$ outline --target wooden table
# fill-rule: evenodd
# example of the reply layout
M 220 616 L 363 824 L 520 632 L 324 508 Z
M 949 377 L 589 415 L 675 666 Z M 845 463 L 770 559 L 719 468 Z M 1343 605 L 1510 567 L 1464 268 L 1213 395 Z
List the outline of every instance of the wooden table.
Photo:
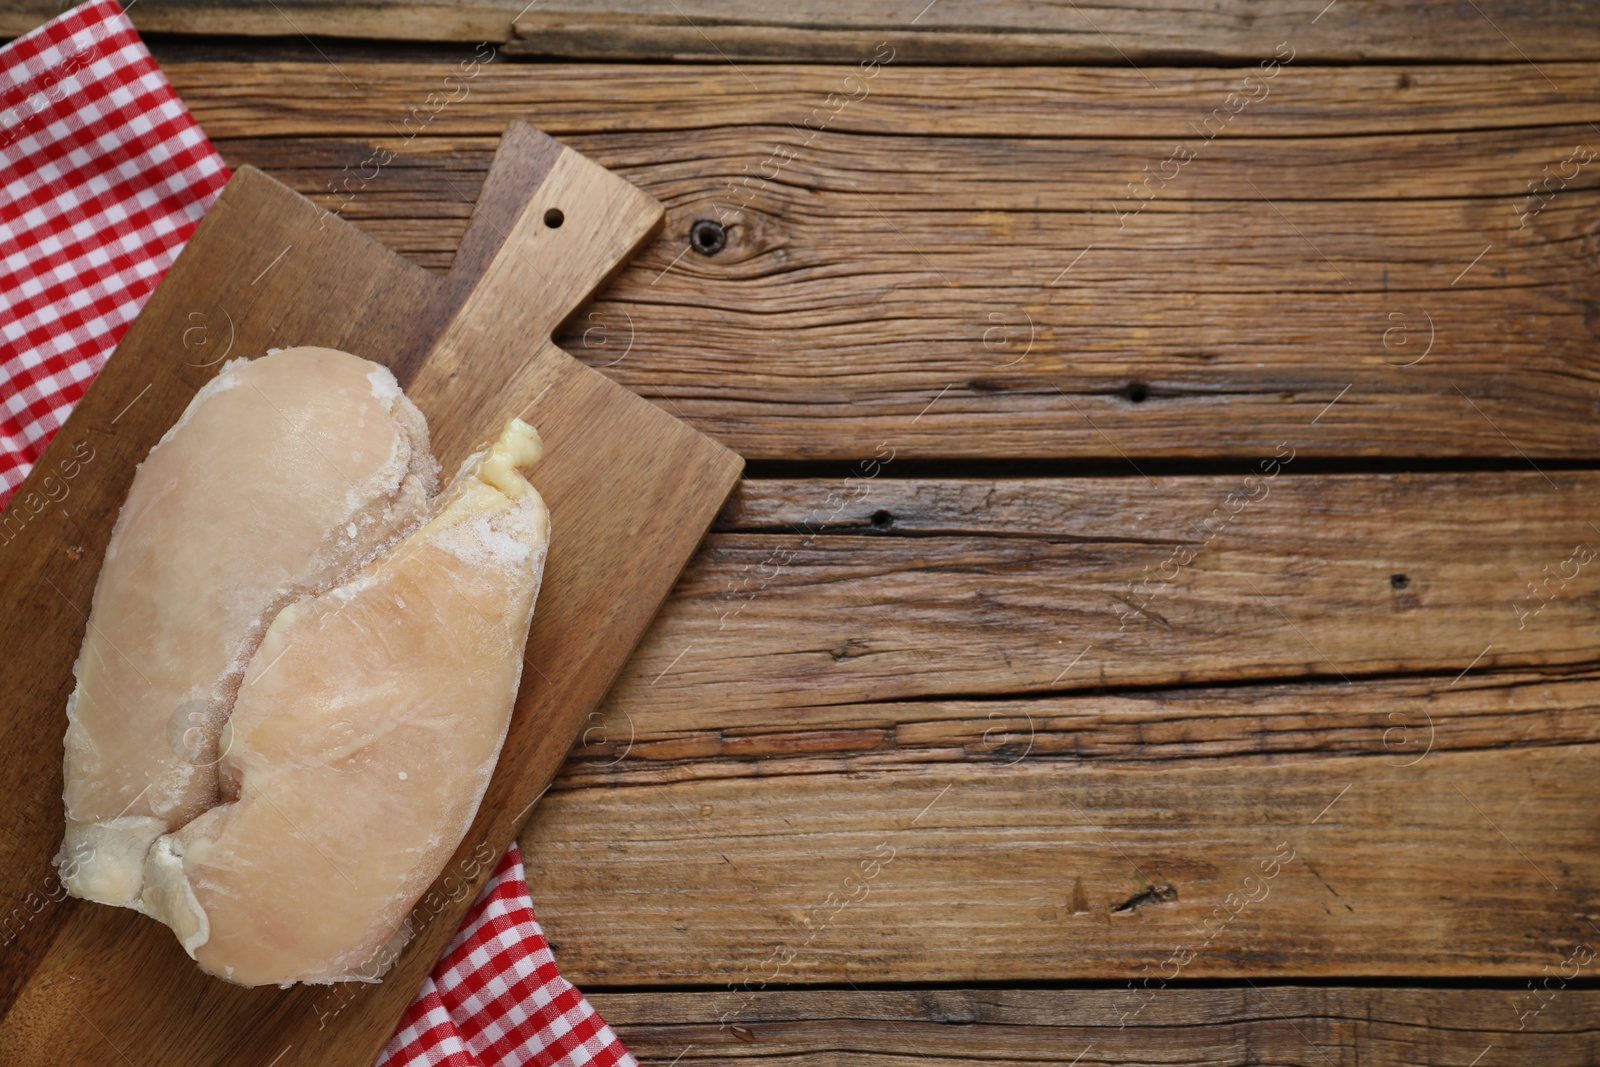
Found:
M 1600 20 L 1582 3 L 1217 0 L 1216 4 L 814 3 L 600 0 L 369 4 L 141 1 L 132 13 L 180 93 L 231 165 L 255 163 L 429 268 L 447 268 L 500 130 L 522 117 L 624 174 L 668 205 L 666 232 L 563 332 L 563 345 L 749 458 L 746 478 L 522 838 L 535 900 L 560 963 L 646 1063 L 709 1064 L 1593 1064 L 1600 1055 L 1600 784 L 1593 740 L 1600 725 Z M 16 33 L 56 4 L 22 0 L 0 22 Z

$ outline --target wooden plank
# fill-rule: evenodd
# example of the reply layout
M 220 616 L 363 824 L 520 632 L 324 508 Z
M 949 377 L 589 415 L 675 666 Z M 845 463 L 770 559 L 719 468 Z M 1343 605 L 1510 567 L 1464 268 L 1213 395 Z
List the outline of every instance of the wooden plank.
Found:
M 847 74 L 839 68 L 726 71 L 485 66 L 467 94 L 408 142 L 392 133 L 439 79 L 437 66 L 372 64 L 353 71 L 374 103 L 351 106 L 348 88 L 326 64 L 200 64 L 173 70 L 181 90 L 230 158 L 261 165 L 436 269 L 444 267 L 487 155 L 475 133 L 513 112 L 537 114 L 670 205 L 666 232 L 562 340 L 608 374 L 753 458 L 862 458 L 889 441 L 901 457 L 1087 459 L 1127 470 L 1126 459 L 1251 457 L 1287 438 L 1308 455 L 1588 458 L 1600 451 L 1594 408 L 1597 284 L 1587 236 L 1600 194 L 1571 153 L 1581 144 L 1600 150 L 1591 128 L 1597 67 L 1579 64 L 1546 67 L 1557 87 L 1502 66 L 1395 71 L 1291 67 L 1143 209 L 1127 184 L 1173 151 L 1155 137 L 1188 140 L 1240 80 L 1239 72 L 1152 71 L 1152 82 L 1121 71 L 935 71 L 886 67 L 821 135 L 796 130 Z M 730 222 L 728 246 L 712 258 L 687 250 L 694 223 L 721 218 Z M 1570 158 L 1580 174 L 1536 213 L 1527 186 Z M 359 177 L 375 143 L 404 154 L 370 181 Z
M 1593 615 L 1600 598 L 1600 573 L 1576 547 L 1600 548 L 1588 509 L 1600 485 L 1589 472 L 1467 473 L 1295 476 L 1293 461 L 1273 479 L 1260 475 L 1275 450 L 1267 446 L 1254 476 L 1206 477 L 981 480 L 895 479 L 892 462 L 851 479 L 746 481 L 623 672 L 607 701 L 668 730 L 778 718 L 781 709 L 846 704 L 1310 677 L 1334 682 L 1393 673 L 1438 675 L 1532 666 L 1557 672 L 1595 663 Z
M 193 363 L 180 342 L 199 321 L 233 356 L 258 356 L 272 346 L 320 342 L 389 363 L 429 421 L 433 449 L 448 471 L 503 420 L 522 413 L 538 425 L 548 451 L 535 480 L 552 513 L 553 538 L 515 713 L 475 822 L 412 916 L 419 929 L 381 984 L 243 989 L 200 972 L 165 928 L 127 911 L 90 905 L 44 909 L 4 944 L 0 1062 L 76 1064 L 105 1061 L 108 1044 L 129 1061 L 192 1065 L 239 1061 L 367 1067 L 468 910 L 474 890 L 511 840 L 664 597 L 739 474 L 740 458 L 573 359 L 549 336 L 659 225 L 662 207 L 639 190 L 523 123 L 508 129 L 454 273 L 432 278 L 253 169 L 237 173 L 5 514 L 0 580 L 13 606 L 0 621 L 7 677 L 20 680 L 0 727 L 6 752 L 0 784 L 15 810 L 0 855 L 0 899 L 21 903 L 52 885 L 49 862 L 60 840 L 63 712 L 98 563 L 135 468 L 223 358 Z M 107 442 L 65 493 L 43 484 L 77 442 Z
M 1319 61 L 1367 62 L 1433 58 L 1513 61 L 1520 46 L 1540 58 L 1590 58 L 1599 54 L 1594 37 L 1578 12 L 1558 4 L 1495 4 L 1470 16 L 1466 11 L 1442 24 L 1394 0 L 1367 0 L 1340 11 L 1310 2 L 1279 3 L 1266 10 L 1237 1 L 1200 10 L 1176 5 L 1152 7 L 1126 3 L 1097 5 L 1092 16 L 1082 9 L 963 0 L 932 6 L 878 0 L 868 4 L 839 3 L 785 12 L 756 0 L 733 4 L 696 0 L 668 14 L 644 0 L 611 0 L 603 6 L 578 0 L 564 7 L 526 12 L 514 24 L 516 47 L 533 53 L 576 58 L 654 58 L 705 61 L 850 61 L 869 55 L 877 41 L 904 42 L 907 62 L 972 64 L 1051 63 L 1155 64 L 1253 60 L 1269 54 L 1282 40 L 1302 40 Z
M 1163 767 L 1272 766 L 1312 763 L 1335 756 L 1378 755 L 1397 767 L 1434 753 L 1581 745 L 1591 741 L 1600 719 L 1600 674 L 1584 671 L 1565 676 L 1526 672 L 1473 673 L 1465 677 L 1366 679 L 1348 684 L 1291 683 L 1127 691 L 1068 696 L 925 700 L 804 706 L 753 713 L 712 702 L 699 716 L 625 699 L 612 699 L 592 718 L 552 790 L 738 780 L 747 782 L 794 775 L 917 776 L 994 765 L 1096 766 L 1148 771 Z
M 186 51 L 158 44 L 165 73 L 210 136 L 223 139 L 284 136 L 416 137 L 404 154 L 415 154 L 437 136 L 496 136 L 509 120 L 533 117 L 554 135 L 678 132 L 676 160 L 694 160 L 698 132 L 743 126 L 802 127 L 821 138 L 836 133 L 1073 140 L 1193 138 L 1197 126 L 1234 92 L 1254 99 L 1217 132 L 1212 148 L 1230 139 L 1482 131 L 1586 125 L 1600 96 L 1594 62 L 1541 63 L 1543 76 L 1515 64 L 1396 67 L 1306 67 L 1298 56 L 1259 88 L 1245 86 L 1244 78 L 1260 71 L 1206 67 L 1156 68 L 1143 73 L 1111 68 L 924 68 L 886 62 L 867 79 L 857 65 L 792 65 L 735 70 L 720 66 L 501 63 L 489 48 L 454 47 L 442 61 L 356 59 L 333 65 L 319 59 L 234 61 L 185 58 Z M 426 97 L 434 91 L 449 99 L 435 112 Z M 763 131 L 757 141 L 766 157 L 774 131 Z M 811 111 L 827 106 L 827 120 Z
M 361 37 L 429 41 L 498 41 L 517 53 L 568 58 L 671 59 L 711 62 L 854 61 L 888 38 L 909 63 L 1098 63 L 1122 65 L 1253 60 L 1290 38 L 1317 61 L 1474 60 L 1510 62 L 1600 57 L 1600 35 L 1582 8 L 1552 0 L 1523 4 L 1500 0 L 1427 11 L 1397 0 L 1347 0 L 1332 7 L 1310 0 L 1259 6 L 1236 0 L 1207 5 L 1104 3 L 1085 8 L 959 0 L 923 6 L 878 0 L 867 3 L 830 2 L 789 9 L 749 0 L 734 3 L 688 0 L 666 9 L 645 0 L 555 0 L 527 6 L 516 0 L 444 0 L 339 4 L 316 0 L 277 5 L 256 0 L 142 0 L 131 16 L 142 31 L 194 34 Z M 15 34 L 33 27 L 60 10 L 53 0 L 19 0 L 0 19 L 0 33 Z
M 1173 196 L 1192 206 L 1251 198 L 1250 182 L 1273 189 L 1281 202 L 1351 201 L 1376 206 L 1392 203 L 1423 186 L 1448 185 L 1452 194 L 1441 201 L 1488 198 L 1500 205 L 1518 191 L 1515 174 L 1537 173 L 1548 162 L 1551 143 L 1584 138 L 1582 125 L 1435 134 L 1377 134 L 1304 139 L 1293 144 L 1291 160 L 1270 155 L 1273 138 L 1222 141 L 1189 172 L 1206 178 L 1203 197 Z M 1063 161 L 1058 141 L 1012 138 L 976 155 L 972 140 L 918 134 L 922 160 L 918 165 L 849 175 L 862 193 L 897 209 L 896 222 L 908 221 L 917 202 L 926 213 L 958 196 L 977 210 L 1019 213 L 1034 210 L 1066 213 L 1071 205 L 1087 201 L 1101 211 L 1116 214 L 1101 197 L 1118 173 L 1136 173 L 1149 162 L 1149 149 L 1131 140 L 1084 138 L 1079 146 L 1080 159 L 1046 187 L 1045 168 Z M 373 150 L 345 135 L 337 137 L 219 139 L 244 162 L 275 161 L 286 183 L 300 185 L 353 221 L 389 220 L 423 226 L 451 217 L 464 204 L 460 192 L 477 186 L 494 138 L 437 136 L 411 146 L 415 150 L 392 165 L 393 187 L 375 182 L 372 196 L 352 195 L 341 201 L 311 183 L 318 176 L 357 167 L 350 154 Z M 688 163 L 719 170 L 745 158 L 782 130 L 773 126 L 745 132 L 721 127 L 699 133 L 694 158 L 684 156 L 679 133 L 573 134 L 575 140 L 682 201 L 699 190 Z M 818 226 L 816 195 L 848 189 L 842 174 L 850 163 L 890 158 L 894 136 L 859 133 L 844 141 L 816 142 L 817 161 L 793 161 L 785 177 L 813 195 L 811 200 L 790 189 L 785 212 L 801 214 L 800 226 Z M 1263 263 L 1239 263 L 1238 288 L 1261 288 Z M 1134 233 L 1150 219 L 1129 210 L 1121 232 Z M 1013 185 L 995 187 L 996 171 L 1004 165 L 1013 176 Z M 1011 245 L 1035 254 L 1028 235 L 1019 231 Z M 724 187 L 722 206 L 730 211 L 737 206 Z M 1146 252 L 1129 240 L 1128 256 Z M 412 214 L 396 214 L 403 204 Z
M 1231 989 L 1095 990 L 1069 989 L 871 989 L 766 991 L 745 998 L 729 992 L 599 993 L 589 997 L 639 1058 L 652 1063 L 751 1065 L 782 1062 L 833 1067 L 893 1063 L 962 1067 L 1004 1060 L 1052 1067 L 1160 1064 L 1164 1067 L 1215 1067 L 1219 1064 L 1289 1064 L 1298 1067 L 1354 1067 L 1374 1063 L 1401 1065 L 1472 1064 L 1482 1067 L 1535 1063 L 1556 1067 L 1588 1067 L 1600 1053 L 1594 1031 L 1600 1023 L 1600 992 L 1553 984 L 1544 1001 L 1534 1001 L 1525 988 L 1467 989 L 1262 986 Z M 1538 1002 L 1547 1005 L 1535 1015 L 1525 1016 Z
M 1419 759 L 1385 751 L 1317 760 L 1125 769 L 1076 760 L 962 761 L 901 774 L 825 773 L 567 791 L 548 796 L 522 837 L 535 902 L 565 974 L 578 985 L 764 984 L 1338 978 L 1403 976 L 1537 978 L 1560 967 L 1574 946 L 1596 942 L 1596 757 L 1591 743 L 1541 748 L 1432 752 Z M 1597 721 L 1593 707 L 1581 713 L 1591 734 Z

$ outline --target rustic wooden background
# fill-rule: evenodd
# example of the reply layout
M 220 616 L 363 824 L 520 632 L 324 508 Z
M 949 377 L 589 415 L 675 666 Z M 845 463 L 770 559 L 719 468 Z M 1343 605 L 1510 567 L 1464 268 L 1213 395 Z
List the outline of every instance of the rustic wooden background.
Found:
M 132 11 L 173 83 L 231 165 L 257 165 L 432 270 L 447 269 L 501 129 L 521 117 L 622 173 L 668 205 L 666 232 L 561 334 L 569 350 L 748 457 L 748 475 L 522 837 L 535 901 L 562 966 L 647 1064 L 1355 1064 L 1584 1065 L 1600 1060 L 1600 787 L 1593 739 L 1600 722 L 1600 18 L 1577 1 L 1096 3 L 593 0 L 333 4 L 324 0 L 139 0 Z M 59 5 L 13 0 L 0 30 L 19 33 Z

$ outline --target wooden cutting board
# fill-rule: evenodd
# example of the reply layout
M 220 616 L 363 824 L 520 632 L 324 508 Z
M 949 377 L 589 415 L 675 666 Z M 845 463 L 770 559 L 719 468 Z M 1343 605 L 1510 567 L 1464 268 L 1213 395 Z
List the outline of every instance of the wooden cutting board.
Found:
M 0 653 L 5 683 L 0 725 L 0 791 L 10 808 L 0 835 L 0 899 L 10 912 L 0 923 L 0 1064 L 89 1064 L 368 1067 L 499 857 L 510 842 L 659 607 L 741 471 L 742 459 L 558 349 L 550 337 L 662 224 L 663 207 L 622 179 L 520 122 L 506 130 L 450 274 L 431 275 L 251 167 L 237 173 L 0 521 Z M 337 347 L 389 365 L 429 420 L 435 452 L 447 472 L 509 416 L 521 414 L 538 427 L 548 451 L 532 475 L 552 513 L 552 543 L 510 734 L 478 817 L 418 917 L 422 929 L 381 985 L 242 989 L 200 973 L 164 926 L 130 911 L 65 899 L 49 863 L 60 841 L 64 710 L 101 556 L 137 465 L 224 360 L 297 344 Z

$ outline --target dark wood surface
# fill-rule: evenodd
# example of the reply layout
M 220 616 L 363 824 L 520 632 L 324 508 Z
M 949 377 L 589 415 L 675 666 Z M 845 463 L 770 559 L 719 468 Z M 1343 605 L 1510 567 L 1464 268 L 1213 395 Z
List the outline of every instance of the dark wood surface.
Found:
M 933 69 L 884 65 L 865 83 L 856 69 L 519 65 L 504 59 L 485 67 L 464 98 L 433 119 L 396 166 L 365 182 L 361 165 L 438 83 L 437 65 L 338 63 L 362 91 L 358 95 L 330 64 L 169 63 L 174 83 L 229 158 L 256 163 L 434 269 L 445 268 L 499 127 L 520 114 L 549 126 L 668 205 L 666 232 L 564 338 L 576 353 L 754 460 L 859 459 L 887 445 L 902 459 L 1096 460 L 1118 474 L 1159 459 L 1252 466 L 1286 440 L 1305 458 L 1405 457 L 1580 461 L 1600 449 L 1595 399 L 1600 263 L 1593 222 L 1600 195 L 1600 160 L 1560 167 L 1579 144 L 1600 152 L 1600 64 L 1540 64 L 1554 85 L 1526 66 L 1285 68 L 1208 144 L 1194 132 L 1247 76 L 1240 70 Z M 1137 214 L 1127 184 L 1159 169 L 1180 141 L 1197 155 Z M 712 257 L 686 252 L 694 223 L 725 220 L 728 246 Z M 816 134 L 795 130 L 833 94 L 866 92 Z M 1537 211 L 1524 210 L 1546 166 L 1577 175 Z
M 965 5 L 850 6 L 553 4 L 186 6 L 139 0 L 157 56 L 229 163 L 258 166 L 431 271 L 450 269 L 501 127 L 523 117 L 614 169 L 666 204 L 665 228 L 559 339 L 599 371 L 755 461 L 521 836 L 536 905 L 561 963 L 647 1064 L 960 1064 L 1014 1059 L 1047 1064 L 1590 1064 L 1595 1058 L 1597 728 L 1600 724 L 1599 550 L 1600 162 L 1563 163 L 1600 144 L 1600 26 L 1584 4 Z M 403 125 L 480 40 L 498 49 L 460 98 L 420 127 Z M 1213 116 L 1286 41 L 1294 57 L 1225 123 Z M 1141 211 L 1130 188 L 1184 144 L 1195 152 Z M 696 223 L 727 227 L 714 255 L 691 246 Z M 353 177 L 378 147 L 398 153 L 374 178 Z M 865 78 L 879 41 L 895 51 Z
M 1561 991 L 1558 1002 L 1535 1014 L 1536 1001 L 1493 990 L 1279 986 L 1260 982 L 1227 989 L 1104 990 L 1052 989 L 800 990 L 758 993 L 749 999 L 726 993 L 604 993 L 593 998 L 599 1009 L 625 1033 L 644 1063 L 688 1067 L 739 1067 L 780 1062 L 808 1067 L 859 1067 L 893 1063 L 962 1067 L 1017 1062 L 1052 1067 L 1137 1067 L 1154 1064 L 1270 1064 L 1276 1067 L 1357 1067 L 1374 1064 L 1538 1064 L 1544 1067 L 1588 1067 L 1600 1052 L 1593 1030 L 1600 1019 L 1600 998 L 1594 991 Z M 742 1008 L 742 1020 L 729 1038 L 721 1015 Z
M 138 0 L 129 13 L 141 31 L 209 35 L 348 38 L 433 42 L 495 42 L 511 55 L 632 61 L 640 58 L 714 63 L 853 62 L 889 38 L 910 62 L 952 64 L 1084 63 L 1131 64 L 1254 62 L 1287 38 L 1304 38 L 1307 56 L 1318 61 L 1348 63 L 1459 60 L 1506 63 L 1537 59 L 1600 59 L 1600 29 L 1582 0 L 1478 0 L 1457 4 L 1418 4 L 1394 0 L 1288 0 L 1271 4 L 1228 0 L 1203 5 L 1106 0 L 1089 4 L 985 0 L 827 0 L 796 6 L 748 0 L 408 0 Z M 61 9 L 61 0 L 10 0 L 0 14 L 0 33 L 18 33 L 37 25 Z
M 373 1061 L 475 895 L 438 888 L 484 882 L 493 868 L 481 858 L 503 853 L 628 656 L 739 475 L 739 457 L 567 355 L 549 336 L 660 224 L 661 206 L 627 182 L 524 124 L 513 124 L 503 139 L 456 269 L 441 279 L 408 262 L 251 167 L 239 170 L 18 495 L 10 519 L 30 513 L 46 478 L 79 440 L 92 440 L 97 450 L 67 494 L 24 526 L 0 549 L 0 582 L 12 606 L 2 619 L 6 674 L 27 688 L 10 691 L 0 737 L 8 754 L 0 783 L 14 806 L 0 865 L 5 899 L 20 901 L 54 883 L 50 863 L 61 836 L 61 742 L 72 669 L 100 559 L 135 467 L 227 356 L 257 356 L 276 346 L 311 343 L 348 350 L 390 365 L 429 420 L 431 444 L 447 472 L 514 415 L 537 424 L 548 453 L 534 477 L 552 512 L 553 539 L 513 719 L 480 812 L 430 894 L 443 908 L 419 912 L 418 931 L 382 984 L 241 989 L 200 972 L 165 928 L 129 911 L 73 902 L 27 914 L 18 937 L 6 939 L 0 1059 L 7 1063 L 84 1064 L 115 1054 L 133 1062 L 196 1065 L 244 1061 L 360 1067 Z M 209 329 L 201 361 L 182 343 Z

